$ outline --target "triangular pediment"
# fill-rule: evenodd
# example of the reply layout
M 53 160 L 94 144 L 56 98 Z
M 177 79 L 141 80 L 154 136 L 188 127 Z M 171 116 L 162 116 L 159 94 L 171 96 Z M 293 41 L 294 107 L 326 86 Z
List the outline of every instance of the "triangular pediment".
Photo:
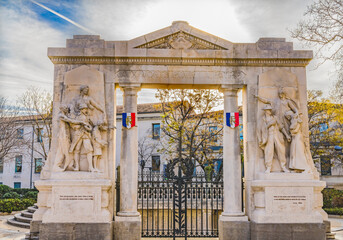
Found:
M 129 46 L 136 49 L 163 49 L 186 50 L 228 50 L 233 43 L 208 33 L 200 30 L 191 26 L 187 22 L 181 21 L 175 21 L 171 26 L 164 28 L 129 41 Z
M 137 48 L 160 49 L 184 49 L 205 50 L 227 50 L 227 49 L 218 45 L 197 37 L 183 31 L 179 31 L 175 33 L 146 43 L 136 47 Z

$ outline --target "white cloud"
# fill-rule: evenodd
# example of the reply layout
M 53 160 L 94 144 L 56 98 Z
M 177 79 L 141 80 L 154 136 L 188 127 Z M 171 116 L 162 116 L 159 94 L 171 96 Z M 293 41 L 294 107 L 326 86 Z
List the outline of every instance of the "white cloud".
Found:
M 83 0 L 77 3 L 59 2 L 49 3 L 51 8 L 54 9 L 54 4 L 74 10 L 71 19 L 100 34 L 102 38 L 109 41 L 118 40 L 128 40 L 171 25 L 172 21 L 179 20 L 188 21 L 190 25 L 233 42 L 255 42 L 260 37 L 268 36 L 277 37 L 286 37 L 288 41 L 293 41 L 290 37 L 286 28 L 294 27 L 312 0 L 301 1 L 295 0 L 286 1 L 272 0 L 261 0 L 257 1 L 243 0 L 238 1 L 230 0 L 218 0 L 214 1 L 200 0 L 106 0 L 99 1 L 92 0 Z M 53 65 L 47 57 L 47 47 L 64 47 L 66 38 L 71 38 L 73 34 L 88 34 L 73 26 L 63 28 L 44 21 L 35 14 L 27 1 L 14 0 L 9 4 L 0 7 L 0 94 L 13 99 L 31 85 L 39 86 L 51 90 L 53 82 Z M 328 76 L 328 70 L 333 65 L 327 64 L 314 71 L 308 71 L 308 89 L 324 89 L 327 93 L 330 84 L 327 84 Z M 139 93 L 139 102 L 153 102 L 154 91 L 150 90 L 144 90 Z M 301 45 L 294 41 L 295 49 L 304 49 Z M 118 92 L 119 104 L 122 96 Z M 308 67 L 313 70 L 313 63 Z M 45 1 L 38 1 L 44 4 Z
M 47 48 L 53 46 L 60 46 L 65 44 L 65 34 L 53 28 L 48 24 L 38 20 L 35 13 L 30 10 L 28 6 L 17 0 L 15 6 L 0 7 L 1 17 L 1 22 L 6 23 L 1 25 L 1 29 L 0 50 L 1 54 L 0 61 L 0 95 L 7 97 L 12 100 L 17 96 L 23 93 L 29 85 L 33 85 L 52 90 L 53 76 L 53 65 L 47 57 Z
M 98 4 L 91 0 L 83 0 L 83 11 L 81 19 L 83 25 L 98 32 L 105 40 L 128 40 L 168 26 L 174 21 L 179 20 L 187 21 L 191 25 L 195 27 L 231 41 L 247 41 L 249 38 L 249 33 L 245 28 L 238 20 L 231 3 L 226 0 L 216 0 L 215 3 L 205 0 L 172 0 L 145 0 L 140 1 L 128 0 L 119 0 L 113 1 L 109 0 L 105 0 Z

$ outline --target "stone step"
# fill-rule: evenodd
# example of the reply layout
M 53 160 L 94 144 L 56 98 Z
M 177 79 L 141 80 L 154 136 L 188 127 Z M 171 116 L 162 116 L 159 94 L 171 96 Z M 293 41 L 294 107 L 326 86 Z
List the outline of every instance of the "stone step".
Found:
M 28 207 L 27 209 L 29 212 L 34 213 L 37 209 L 34 207 Z
M 14 219 L 19 222 L 30 223 L 32 220 L 32 218 L 28 218 L 21 215 L 21 213 L 16 214 L 14 215 Z
M 335 235 L 337 234 L 333 233 L 326 233 L 326 240 L 335 239 Z
M 33 236 L 29 233 L 26 233 L 25 235 L 25 239 L 22 240 L 39 240 L 39 237 L 37 236 Z
M 30 223 L 19 222 L 14 219 L 16 218 L 9 218 L 8 220 L 7 218 L 7 223 L 14 226 L 25 228 L 30 228 Z
M 31 218 L 33 217 L 33 213 L 30 212 L 26 210 L 22 210 L 24 211 L 21 211 L 21 215 L 24 217 Z

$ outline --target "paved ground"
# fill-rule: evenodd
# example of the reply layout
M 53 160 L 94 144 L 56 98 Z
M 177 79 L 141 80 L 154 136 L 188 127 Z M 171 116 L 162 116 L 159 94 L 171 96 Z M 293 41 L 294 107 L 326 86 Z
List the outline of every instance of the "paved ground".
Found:
M 29 229 L 22 228 L 16 227 L 10 225 L 6 222 L 8 218 L 13 217 L 14 213 L 15 214 L 19 212 L 12 212 L 12 214 L 10 215 L 0 215 L 0 239 L 3 240 L 21 240 L 25 238 L 25 233 L 29 232 Z
M 330 217 L 329 219 L 331 223 L 331 229 L 332 233 L 335 233 L 335 239 L 339 240 L 343 240 L 343 217 L 337 217 L 339 218 L 334 217 Z
M 6 221 L 9 217 L 14 217 L 12 216 L 18 212 L 14 212 L 10 215 L 0 215 L 0 239 L 3 240 L 23 240 L 25 237 L 25 233 L 29 233 L 29 229 L 20 228 L 9 225 Z M 339 217 L 341 218 L 329 218 L 331 225 L 332 232 L 337 234 L 335 236 L 337 240 L 343 240 L 343 217 Z M 156 238 L 152 239 L 156 240 Z M 166 239 L 164 240 L 168 240 L 170 239 Z M 211 240 L 215 240 L 217 239 L 213 239 Z M 147 240 L 149 239 L 144 239 Z

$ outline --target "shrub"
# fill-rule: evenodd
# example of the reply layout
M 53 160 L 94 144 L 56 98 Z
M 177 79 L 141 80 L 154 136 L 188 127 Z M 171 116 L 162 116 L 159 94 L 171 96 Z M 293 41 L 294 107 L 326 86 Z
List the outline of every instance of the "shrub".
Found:
M 33 191 L 37 191 L 38 193 L 38 190 L 33 189 L 21 188 L 19 189 L 12 189 L 12 191 L 17 193 L 23 196 L 29 192 Z
M 343 207 L 343 196 L 334 196 L 332 200 L 332 206 L 335 207 L 341 207 L 339 208 Z
M 323 208 L 331 208 L 335 207 L 335 204 L 339 204 L 340 204 L 342 200 L 338 200 L 342 198 L 343 198 L 343 191 L 335 189 L 328 188 L 324 188 L 322 192 L 323 196 Z M 335 203 L 334 205 L 333 201 L 335 201 Z M 342 205 L 340 206 L 343 206 L 343 202 Z
M 28 191 L 24 196 L 24 198 L 31 199 L 37 199 L 38 192 L 36 191 Z
M 24 188 L 18 189 L 14 189 L 8 186 L 4 185 L 0 185 L 0 199 L 19 198 L 29 198 L 36 199 L 37 197 L 38 191 L 35 187 L 35 189 L 28 189 Z
M 20 211 L 25 209 L 30 206 L 34 205 L 35 202 L 37 202 L 33 199 L 0 199 L 0 212 L 5 212 L 10 213 L 13 211 Z
M 5 193 L 2 197 L 4 199 L 17 199 L 21 197 L 18 193 L 14 192 L 9 192 Z
M 4 185 L 0 185 L 0 198 L 2 198 L 2 196 L 6 193 L 11 192 L 12 188 L 8 187 L 10 186 Z
M 324 211 L 331 215 L 343 215 L 343 208 L 339 208 L 337 207 L 335 208 L 324 208 Z

